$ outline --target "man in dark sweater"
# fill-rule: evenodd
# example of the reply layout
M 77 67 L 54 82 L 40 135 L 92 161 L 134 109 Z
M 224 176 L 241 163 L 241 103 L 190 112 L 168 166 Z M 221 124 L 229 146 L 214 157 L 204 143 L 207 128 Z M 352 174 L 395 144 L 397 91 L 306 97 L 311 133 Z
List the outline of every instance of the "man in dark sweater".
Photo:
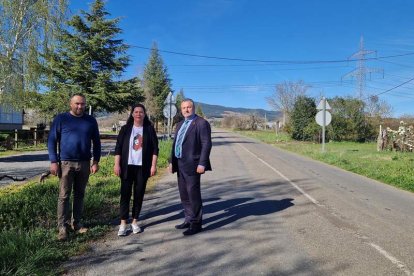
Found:
M 90 173 L 95 174 L 99 169 L 99 162 L 101 154 L 101 146 L 97 122 L 95 118 L 85 113 L 86 103 L 85 95 L 75 94 L 70 98 L 70 111 L 65 113 L 58 114 L 54 120 L 51 127 L 48 139 L 48 148 L 50 163 L 50 173 L 59 177 L 60 181 L 57 214 L 58 218 L 59 240 L 66 240 L 68 237 L 68 231 L 70 227 L 75 231 L 82 233 L 88 230 L 81 225 L 80 221 L 82 216 L 84 195 Z M 70 196 L 73 188 L 73 195 L 72 218 L 70 212 Z M 92 154 L 90 153 L 93 145 L 93 161 L 91 165 Z

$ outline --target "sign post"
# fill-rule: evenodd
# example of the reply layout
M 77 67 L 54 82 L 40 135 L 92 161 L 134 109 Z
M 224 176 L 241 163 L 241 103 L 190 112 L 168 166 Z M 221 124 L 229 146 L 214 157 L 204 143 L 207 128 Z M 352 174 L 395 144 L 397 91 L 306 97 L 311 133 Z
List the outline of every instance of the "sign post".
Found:
M 164 102 L 163 115 L 168 119 L 167 128 L 168 133 L 168 137 L 171 137 L 172 125 L 172 118 L 176 115 L 177 111 L 177 109 L 175 105 L 176 101 L 172 93 L 170 91 L 165 101 Z
M 325 152 L 325 127 L 331 123 L 332 117 L 330 113 L 327 109 L 331 109 L 331 108 L 325 98 L 323 97 L 317 107 L 317 110 L 321 110 L 316 114 L 315 118 L 318 125 L 322 126 L 322 152 Z

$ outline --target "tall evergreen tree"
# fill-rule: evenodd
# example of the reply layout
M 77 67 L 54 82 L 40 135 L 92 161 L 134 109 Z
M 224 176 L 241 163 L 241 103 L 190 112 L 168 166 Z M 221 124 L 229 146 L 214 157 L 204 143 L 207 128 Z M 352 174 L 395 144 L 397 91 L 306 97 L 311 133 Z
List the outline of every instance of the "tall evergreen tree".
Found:
M 314 99 L 309 97 L 303 96 L 299 96 L 295 101 L 291 115 L 292 138 L 296 140 L 308 140 L 313 138 L 305 131 L 307 127 L 315 121 L 316 109 L 316 105 Z
M 51 97 L 45 96 L 53 101 L 45 101 L 43 109 L 49 110 L 58 106 L 52 99 L 59 97 L 68 98 L 74 93 L 83 93 L 87 98 L 87 103 L 92 106 L 93 110 L 99 111 L 120 112 L 127 108 L 126 103 L 131 100 L 131 91 L 126 90 L 132 87 L 125 83 L 117 81 L 129 63 L 129 58 L 126 53 L 129 46 L 125 44 L 122 39 L 117 38 L 122 30 L 117 26 L 120 18 L 107 19 L 110 14 L 106 12 L 103 0 L 95 0 L 90 7 L 90 12 L 81 10 L 81 15 L 75 15 L 67 22 L 71 29 L 62 31 L 61 43 L 53 54 L 51 59 L 45 84 Z
M 118 85 L 120 86 L 120 90 L 125 92 L 125 96 L 123 100 L 124 104 L 125 107 L 129 107 L 136 103 L 143 102 L 145 99 L 143 90 L 142 86 L 142 82 L 140 78 L 138 77 L 134 77 L 134 78 L 127 80 L 123 81 L 119 81 Z
M 174 117 L 173 124 L 175 124 L 184 119 L 184 117 L 181 113 L 181 106 L 182 100 L 186 98 L 184 94 L 184 90 L 181 88 L 177 95 L 176 94 L 175 100 L 176 98 L 176 103 L 177 113 Z
M 170 80 L 168 74 L 167 69 L 164 65 L 162 58 L 159 54 L 156 42 L 154 43 L 151 50 L 151 54 L 148 62 L 145 67 L 143 75 L 143 84 L 145 99 L 145 103 L 147 110 L 148 114 L 152 120 L 157 121 L 163 118 L 163 111 L 164 102 L 169 92 L 172 92 Z
M 183 91 L 182 87 L 176 96 L 176 104 L 177 110 L 180 110 L 180 108 L 182 100 L 186 98 L 186 96 L 184 94 L 184 89 Z
M 204 117 L 204 114 L 202 110 L 201 104 L 197 104 L 195 113 L 199 116 L 202 117 Z

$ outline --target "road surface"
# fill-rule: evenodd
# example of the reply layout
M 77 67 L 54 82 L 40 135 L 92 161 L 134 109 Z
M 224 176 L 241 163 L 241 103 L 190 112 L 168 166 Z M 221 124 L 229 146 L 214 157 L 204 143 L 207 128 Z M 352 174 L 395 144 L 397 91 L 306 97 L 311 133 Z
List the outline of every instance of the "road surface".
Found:
M 213 130 L 212 171 L 202 176 L 202 193 L 204 201 L 204 231 L 194 236 L 184 237 L 181 230 L 174 229 L 174 225 L 181 223 L 183 218 L 176 183 L 176 175 L 165 175 L 157 186 L 156 192 L 146 195 L 143 208 L 143 219 L 140 223 L 145 232 L 120 238 L 116 236 L 116 226 L 106 239 L 93 245 L 91 251 L 84 255 L 73 258 L 64 265 L 67 275 L 287 275 L 414 275 L 414 195 L 389 186 L 276 148 L 226 131 Z
M 48 157 L 48 153 L 45 149 L 44 151 L 35 151 L 23 153 L 11 156 L 4 157 L 0 157 L 0 177 L 5 175 L 10 176 L 19 180 L 25 179 L 22 181 L 14 181 L 13 179 L 5 177 L 2 179 L 0 179 L 0 188 L 13 183 L 24 183 L 25 180 L 35 179 L 45 172 L 49 170 L 50 163 Z M 102 155 L 108 154 L 109 152 L 113 152 L 115 145 L 115 141 L 106 140 L 102 142 Z

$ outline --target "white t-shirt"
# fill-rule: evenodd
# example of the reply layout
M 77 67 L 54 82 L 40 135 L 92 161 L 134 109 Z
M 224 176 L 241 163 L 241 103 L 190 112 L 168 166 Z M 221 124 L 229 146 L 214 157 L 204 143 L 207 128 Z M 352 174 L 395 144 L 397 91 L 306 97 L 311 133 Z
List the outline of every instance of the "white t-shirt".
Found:
M 128 164 L 131 165 L 137 165 L 141 166 L 142 164 L 142 155 L 143 135 L 143 127 L 139 127 L 133 126 L 131 133 L 130 140 L 130 147 L 128 159 Z

